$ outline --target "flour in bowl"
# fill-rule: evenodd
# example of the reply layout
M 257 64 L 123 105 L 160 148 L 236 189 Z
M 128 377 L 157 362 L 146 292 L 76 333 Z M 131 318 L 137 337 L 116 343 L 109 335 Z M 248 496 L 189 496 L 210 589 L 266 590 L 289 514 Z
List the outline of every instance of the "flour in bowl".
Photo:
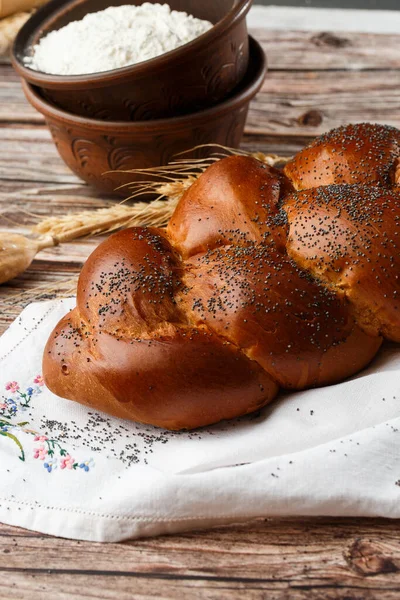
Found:
M 191 41 L 207 31 L 213 26 L 210 22 L 198 19 L 184 12 L 172 10 L 167 4 L 162 5 L 147 2 L 139 6 L 127 5 L 116 7 L 110 7 L 100 12 L 88 14 L 80 21 L 71 22 L 66 26 L 43 37 L 33 49 L 33 55 L 24 59 L 25 64 L 31 68 L 45 73 L 63 75 L 72 75 L 87 74 L 112 70 L 141 62 L 163 54 Z

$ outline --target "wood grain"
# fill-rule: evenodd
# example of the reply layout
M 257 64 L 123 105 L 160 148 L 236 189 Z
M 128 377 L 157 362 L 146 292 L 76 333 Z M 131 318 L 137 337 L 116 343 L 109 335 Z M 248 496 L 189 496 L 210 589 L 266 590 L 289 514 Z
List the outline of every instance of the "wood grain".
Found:
M 244 523 L 233 528 L 223 528 L 118 544 L 95 544 L 58 539 L 5 526 L 0 526 L 0 574 L 9 586 L 5 595 L 0 591 L 0 598 L 29 598 L 52 594 L 59 598 L 131 598 L 133 593 L 135 598 L 238 598 L 263 599 L 346 598 L 350 600 L 379 597 L 390 600 L 397 597 L 400 590 L 400 555 L 399 524 L 394 521 L 359 519 L 286 519 L 282 520 L 261 520 Z
M 167 599 L 332 600 L 397 600 L 400 596 L 400 522 L 375 519 L 287 519 L 283 520 L 262 520 L 214 530 L 126 543 L 103 545 L 63 540 L 0 524 L 0 599 L 37 600 L 54 596 L 57 600 L 102 599 Z M 292 155 L 319 132 L 350 121 L 378 121 L 400 126 L 400 36 L 386 35 L 309 33 L 257 30 L 255 34 L 261 41 L 268 55 L 270 70 L 262 90 L 251 106 L 243 148 Z M 99 196 L 75 177 L 61 161 L 42 118 L 26 103 L 17 77 L 7 62 L 0 60 L 0 227 L 25 232 L 37 219 L 47 215 L 106 206 L 112 199 Z M 44 299 L 72 292 L 74 282 L 83 262 L 101 238 L 92 238 L 42 252 L 23 275 L 0 288 L 0 333 L 32 299 Z
M 335 73 L 320 71 L 297 72 L 274 72 L 268 74 L 262 89 L 254 101 L 249 116 L 246 129 L 248 133 L 261 135 L 314 136 L 349 122 L 367 121 L 384 123 L 400 127 L 400 71 L 335 72 Z
M 396 69 L 400 67 L 400 39 L 398 35 L 356 33 L 326 32 L 276 31 L 259 28 L 251 30 L 251 34 L 259 40 L 267 54 L 270 69 L 275 70 L 299 71 L 308 70 L 357 70 Z M 343 12 L 344 19 L 347 13 Z

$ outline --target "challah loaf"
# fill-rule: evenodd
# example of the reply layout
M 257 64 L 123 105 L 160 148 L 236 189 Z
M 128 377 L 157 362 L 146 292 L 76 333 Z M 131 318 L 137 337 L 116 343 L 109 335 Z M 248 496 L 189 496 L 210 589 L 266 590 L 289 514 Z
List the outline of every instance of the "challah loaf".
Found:
M 43 363 L 45 382 L 54 393 L 117 416 L 171 429 L 194 428 L 252 412 L 273 400 L 280 388 L 299 389 L 338 382 L 362 369 L 375 356 L 384 338 L 400 342 L 399 275 L 400 193 L 382 173 L 390 173 L 395 160 L 394 140 L 398 132 L 391 132 L 380 150 L 380 159 L 388 162 L 383 170 L 374 157 L 376 174 L 370 184 L 334 185 L 293 192 L 299 185 L 296 157 L 284 174 L 250 157 L 236 156 L 217 161 L 203 173 L 182 198 L 166 230 L 131 228 L 112 235 L 91 254 L 80 275 L 76 308 L 59 323 L 46 345 Z M 370 149 L 366 146 L 365 164 L 371 167 Z

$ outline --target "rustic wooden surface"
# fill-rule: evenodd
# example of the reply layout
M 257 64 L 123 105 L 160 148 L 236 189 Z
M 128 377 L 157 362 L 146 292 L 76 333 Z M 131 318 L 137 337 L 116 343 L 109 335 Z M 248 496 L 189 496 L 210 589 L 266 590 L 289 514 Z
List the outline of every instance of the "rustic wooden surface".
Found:
M 10 600 L 55 598 L 59 600 L 100 598 L 124 600 L 154 598 L 177 600 L 229 600 L 327 600 L 339 598 L 343 600 L 396 599 L 400 597 L 400 548 L 397 523 L 380 520 L 319 520 L 288 520 L 264 520 L 202 532 L 108 545 L 63 540 L 4 526 L 0 530 L 0 571 L 1 575 L 0 598 Z
M 400 522 L 368 519 L 298 519 L 257 521 L 228 528 L 121 544 L 105 545 L 67 541 L 0 525 L 0 599 L 85 598 L 204 598 L 293 599 L 394 600 L 400 598 Z M 400 36 L 346 33 L 333 34 L 257 30 L 253 33 L 261 40 L 268 54 L 270 70 L 262 90 L 251 106 L 243 147 L 288 155 L 294 153 L 316 134 L 346 122 L 367 120 L 400 126 Z M 42 119 L 25 101 L 17 77 L 4 60 L 0 67 L 0 227 L 24 231 L 35 222 L 35 217 L 108 205 L 110 198 L 101 198 L 76 178 L 60 160 Z M 0 288 L 0 333 L 12 321 L 31 297 L 47 297 L 49 285 L 60 291 L 69 290 L 70 282 L 99 239 L 84 240 L 42 252 L 23 276 Z

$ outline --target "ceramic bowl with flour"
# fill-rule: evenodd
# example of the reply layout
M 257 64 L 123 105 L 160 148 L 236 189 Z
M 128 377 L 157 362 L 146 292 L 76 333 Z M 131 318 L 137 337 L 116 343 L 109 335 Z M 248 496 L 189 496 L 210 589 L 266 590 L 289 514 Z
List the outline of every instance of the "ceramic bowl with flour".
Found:
M 143 1 L 111 0 L 62 0 L 44 5 L 24 26 L 17 37 L 12 52 L 13 64 L 23 79 L 36 86 L 45 100 L 64 110 L 80 116 L 103 120 L 136 121 L 173 117 L 196 112 L 215 105 L 225 99 L 239 85 L 246 73 L 249 56 L 248 36 L 245 18 L 253 0 L 219 0 L 215 2 L 201 2 L 197 0 L 169 0 L 168 4 L 173 11 L 184 12 L 195 18 L 194 22 L 176 17 L 161 24 L 154 39 L 144 39 L 151 35 L 149 12 L 143 11 L 141 24 L 136 33 L 144 36 L 143 43 L 135 46 L 122 26 L 117 40 L 118 25 L 114 22 L 114 41 L 106 60 L 96 62 L 96 52 L 91 50 L 91 46 L 111 45 L 96 31 L 90 32 L 90 21 L 83 26 L 80 34 L 87 37 L 77 45 L 72 34 L 64 38 L 65 46 L 70 42 L 72 66 L 64 64 L 56 45 L 48 44 L 46 53 L 45 37 L 69 25 L 74 25 L 89 15 L 93 22 L 93 15 L 110 7 L 121 7 L 128 4 L 132 7 L 142 6 Z M 42 62 L 35 60 L 35 47 L 42 45 Z M 73 56 L 75 47 L 81 48 L 81 57 Z M 106 20 L 103 16 L 100 22 L 107 26 Z M 155 23 L 159 16 L 154 9 Z M 177 47 L 176 39 L 184 42 Z M 53 72 L 42 72 L 40 68 Z
M 250 101 L 260 89 L 266 73 L 266 60 L 261 46 L 250 37 L 250 59 L 248 71 L 238 89 L 228 99 L 210 108 L 188 115 L 174 118 L 132 122 L 95 120 L 74 115 L 56 108 L 42 98 L 39 91 L 24 81 L 24 90 L 28 99 L 35 108 L 44 115 L 60 154 L 66 163 L 77 175 L 103 192 L 119 194 L 126 197 L 129 193 L 126 188 L 115 191 L 119 186 L 149 177 L 127 172 L 132 169 L 142 169 L 166 164 L 180 153 L 194 148 L 199 145 L 218 144 L 238 148 L 242 137 Z M 199 158 L 211 154 L 216 148 L 207 146 L 188 153 L 185 157 Z

